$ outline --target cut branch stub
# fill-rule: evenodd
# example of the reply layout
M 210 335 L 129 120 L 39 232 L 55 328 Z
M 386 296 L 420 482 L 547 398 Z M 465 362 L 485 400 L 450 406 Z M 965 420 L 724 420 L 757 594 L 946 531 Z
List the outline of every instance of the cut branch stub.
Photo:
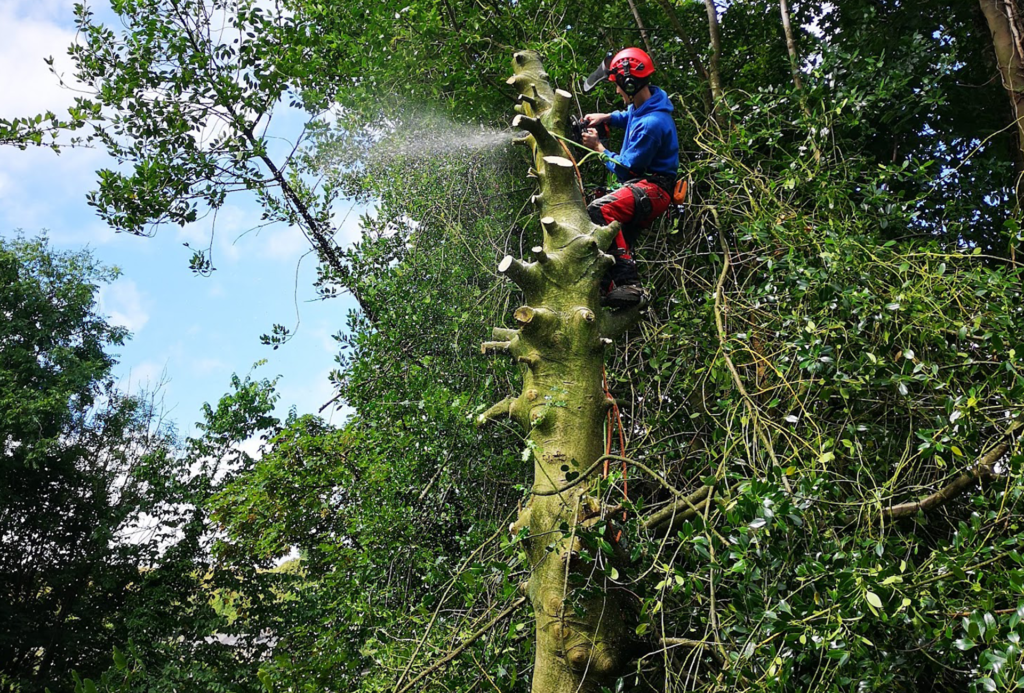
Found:
M 596 319 L 596 314 L 588 308 L 584 307 L 581 307 L 575 310 L 575 317 L 580 321 L 584 323 L 594 323 Z
M 516 99 L 517 103 L 521 105 L 528 105 L 532 108 L 536 108 L 538 104 L 537 100 L 532 97 L 525 94 L 519 94 Z
M 547 254 L 544 250 L 543 246 L 535 246 L 531 248 L 531 252 L 532 252 L 539 262 L 543 264 L 549 260 L 549 258 Z
M 550 310 L 542 308 L 536 308 L 529 306 L 520 306 L 514 313 L 515 320 L 525 329 L 535 330 L 554 322 L 556 315 Z
M 515 401 L 513 398 L 506 398 L 488 409 L 477 417 L 476 422 L 478 426 L 497 420 L 510 418 L 512 407 Z
M 562 156 L 549 155 L 542 157 L 543 165 L 543 171 L 548 177 L 547 183 L 551 188 L 571 191 L 571 194 L 579 195 L 579 185 L 576 178 L 574 161 Z
M 511 345 L 511 341 L 490 341 L 481 343 L 481 354 L 504 353 L 509 352 Z
M 555 98 L 551 113 L 551 118 L 552 122 L 560 124 L 567 119 L 572 101 L 572 93 L 559 89 L 554 92 Z
M 521 128 L 533 136 L 537 145 L 542 152 L 550 152 L 561 151 L 561 147 L 555 140 L 544 126 L 539 119 L 523 115 L 517 115 L 512 122 L 512 127 L 517 128 Z
M 504 275 L 513 281 L 518 286 L 524 290 L 528 289 L 532 284 L 529 270 L 529 266 L 522 263 L 510 255 L 506 255 L 501 261 L 498 266 L 498 272 Z
M 606 226 L 597 227 L 592 234 L 598 245 L 598 249 L 606 250 L 611 246 L 621 229 L 621 225 L 617 220 Z
M 510 341 L 519 335 L 519 330 L 498 327 L 492 328 L 492 340 L 497 341 Z
M 554 166 L 572 170 L 575 166 L 574 163 L 570 159 L 560 156 L 549 155 L 542 158 L 548 164 Z

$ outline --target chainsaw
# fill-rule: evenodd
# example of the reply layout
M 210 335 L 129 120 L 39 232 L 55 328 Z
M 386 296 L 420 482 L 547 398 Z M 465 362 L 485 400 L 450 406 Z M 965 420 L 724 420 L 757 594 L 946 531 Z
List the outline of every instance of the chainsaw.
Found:
M 610 129 L 607 122 L 595 127 L 591 125 L 582 117 L 572 116 L 570 120 L 570 127 L 571 139 L 576 143 L 583 146 L 583 132 L 588 129 L 592 128 L 597 131 L 599 139 L 603 145 L 607 146 L 607 142 L 610 136 Z

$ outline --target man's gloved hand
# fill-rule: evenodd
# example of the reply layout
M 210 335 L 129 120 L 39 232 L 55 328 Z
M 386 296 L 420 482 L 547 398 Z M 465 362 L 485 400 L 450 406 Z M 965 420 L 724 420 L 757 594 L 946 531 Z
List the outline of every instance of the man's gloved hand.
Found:
M 602 152 L 605 151 L 605 146 L 601 143 L 598 132 L 594 127 L 583 130 L 581 135 L 582 139 L 582 144 L 587 147 L 598 152 Z
M 608 130 L 608 122 L 611 116 L 603 113 L 591 113 L 583 116 L 581 121 L 585 128 L 581 134 L 582 144 L 587 147 L 598 152 L 604 152 L 605 148 L 602 143 L 598 128 L 607 136 Z

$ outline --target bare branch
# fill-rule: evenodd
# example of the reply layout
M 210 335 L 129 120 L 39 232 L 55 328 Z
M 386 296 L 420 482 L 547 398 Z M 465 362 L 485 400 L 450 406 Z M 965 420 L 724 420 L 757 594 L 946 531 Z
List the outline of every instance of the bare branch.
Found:
M 914 515 L 919 511 L 924 512 L 943 505 L 961 495 L 978 483 L 984 483 L 996 477 L 995 465 L 1010 449 L 1013 440 L 1004 440 L 976 461 L 974 465 L 946 486 L 932 494 L 918 501 L 899 504 L 883 509 L 880 516 L 884 519 L 898 519 Z M 1002 435 L 1008 439 L 1021 425 L 1015 423 Z
M 644 527 L 652 531 L 665 529 L 670 530 L 675 523 L 690 519 L 700 512 L 711 496 L 712 486 L 704 486 L 688 496 L 678 500 L 648 517 L 644 522 Z
M 799 56 L 791 25 L 789 9 L 788 10 L 787 0 L 780 0 L 780 8 L 782 23 L 787 45 L 787 49 L 789 56 L 793 81 L 796 88 L 799 92 L 803 90 L 802 80 L 800 74 Z

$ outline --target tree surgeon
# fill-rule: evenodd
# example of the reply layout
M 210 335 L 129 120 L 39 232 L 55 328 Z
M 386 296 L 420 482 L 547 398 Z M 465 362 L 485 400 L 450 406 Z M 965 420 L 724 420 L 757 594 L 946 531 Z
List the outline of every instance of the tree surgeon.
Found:
M 600 82 L 611 81 L 627 107 L 625 111 L 587 114 L 583 119 L 588 127 L 583 133 L 583 144 L 603 155 L 606 166 L 623 186 L 593 201 L 587 208 L 593 222 L 603 226 L 617 220 L 623 225 L 611 250 L 616 262 L 602 283 L 602 304 L 614 308 L 632 307 L 647 301 L 647 293 L 641 284 L 631 250 L 641 232 L 652 224 L 670 205 L 679 164 L 678 137 L 672 115 L 673 107 L 666 93 L 649 82 L 655 71 L 652 59 L 645 51 L 632 47 L 607 56 L 599 67 L 585 80 L 584 91 L 590 91 Z M 625 131 L 621 154 L 608 150 L 599 139 L 597 127 L 607 125 Z

